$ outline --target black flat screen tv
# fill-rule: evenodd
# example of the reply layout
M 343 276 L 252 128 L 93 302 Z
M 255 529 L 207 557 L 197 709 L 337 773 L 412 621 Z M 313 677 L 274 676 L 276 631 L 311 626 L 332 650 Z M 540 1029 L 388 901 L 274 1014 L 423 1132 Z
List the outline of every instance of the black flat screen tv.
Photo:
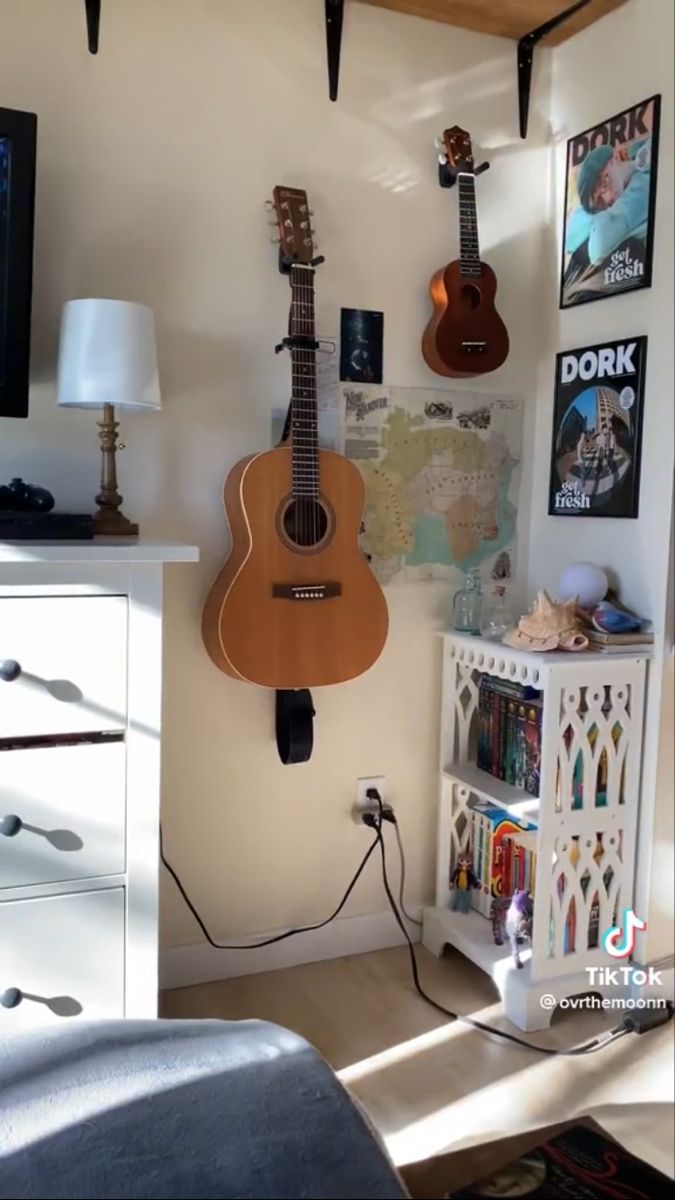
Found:
M 27 417 L 28 411 L 30 333 L 31 310 L 37 118 L 34 114 L 0 108 L 0 417 Z

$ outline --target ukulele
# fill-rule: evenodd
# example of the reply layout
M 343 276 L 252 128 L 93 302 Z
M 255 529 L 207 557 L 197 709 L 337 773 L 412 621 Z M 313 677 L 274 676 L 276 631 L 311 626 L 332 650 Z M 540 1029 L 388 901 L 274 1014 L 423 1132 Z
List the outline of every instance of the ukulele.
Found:
M 280 270 L 289 277 L 291 292 L 289 335 L 277 349 L 289 348 L 292 362 L 292 390 L 289 439 L 275 448 L 244 458 L 233 468 L 224 486 L 224 503 L 231 534 L 231 551 L 207 598 L 202 617 L 203 641 L 214 664 L 230 676 L 273 689 L 297 689 L 339 683 L 358 677 L 374 663 L 383 649 L 389 625 L 385 598 L 358 545 L 365 496 L 363 480 L 355 465 L 338 453 L 318 448 L 318 431 L 314 278 L 317 265 L 306 193 L 298 189 L 276 187 L 273 204 L 278 229 Z
M 495 308 L 496 277 L 489 265 L 481 261 L 479 249 L 473 154 L 469 135 L 457 125 L 443 132 L 446 161 L 457 179 L 459 194 L 460 258 L 435 273 L 431 280 L 429 289 L 434 311 L 422 338 L 422 354 L 428 366 L 436 373 L 448 377 L 470 377 L 491 372 L 503 364 L 509 353 L 509 340 L 506 328 Z

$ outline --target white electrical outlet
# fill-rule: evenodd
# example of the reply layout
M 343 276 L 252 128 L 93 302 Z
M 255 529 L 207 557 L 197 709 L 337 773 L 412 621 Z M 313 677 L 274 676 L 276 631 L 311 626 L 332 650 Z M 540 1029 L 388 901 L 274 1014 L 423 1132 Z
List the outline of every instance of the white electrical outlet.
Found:
M 352 811 L 353 818 L 357 824 L 361 824 L 363 814 L 367 812 L 377 813 L 379 811 L 377 801 L 367 796 L 367 791 L 373 788 L 377 790 L 381 798 L 384 807 L 389 807 L 386 797 L 386 776 L 376 776 L 372 777 L 357 778 L 356 801 Z

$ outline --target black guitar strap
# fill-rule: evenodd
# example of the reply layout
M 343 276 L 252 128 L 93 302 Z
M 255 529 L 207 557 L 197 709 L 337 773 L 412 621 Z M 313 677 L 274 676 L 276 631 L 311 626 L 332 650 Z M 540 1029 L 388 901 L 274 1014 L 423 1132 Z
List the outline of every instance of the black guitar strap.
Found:
M 313 718 L 315 714 L 311 693 L 308 689 L 276 690 L 276 738 L 279 755 L 284 765 L 309 761 L 313 748 Z

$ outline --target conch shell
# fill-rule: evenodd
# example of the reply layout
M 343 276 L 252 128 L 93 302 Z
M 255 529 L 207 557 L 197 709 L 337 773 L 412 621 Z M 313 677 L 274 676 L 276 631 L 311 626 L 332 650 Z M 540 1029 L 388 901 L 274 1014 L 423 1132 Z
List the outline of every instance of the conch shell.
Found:
M 509 631 L 503 639 L 503 643 L 516 648 L 541 652 L 557 650 L 580 651 L 587 649 L 589 642 L 587 637 L 580 631 L 577 614 L 577 599 L 573 598 L 561 603 L 554 602 L 546 591 L 540 591 L 529 613 L 521 617 L 517 629 Z

